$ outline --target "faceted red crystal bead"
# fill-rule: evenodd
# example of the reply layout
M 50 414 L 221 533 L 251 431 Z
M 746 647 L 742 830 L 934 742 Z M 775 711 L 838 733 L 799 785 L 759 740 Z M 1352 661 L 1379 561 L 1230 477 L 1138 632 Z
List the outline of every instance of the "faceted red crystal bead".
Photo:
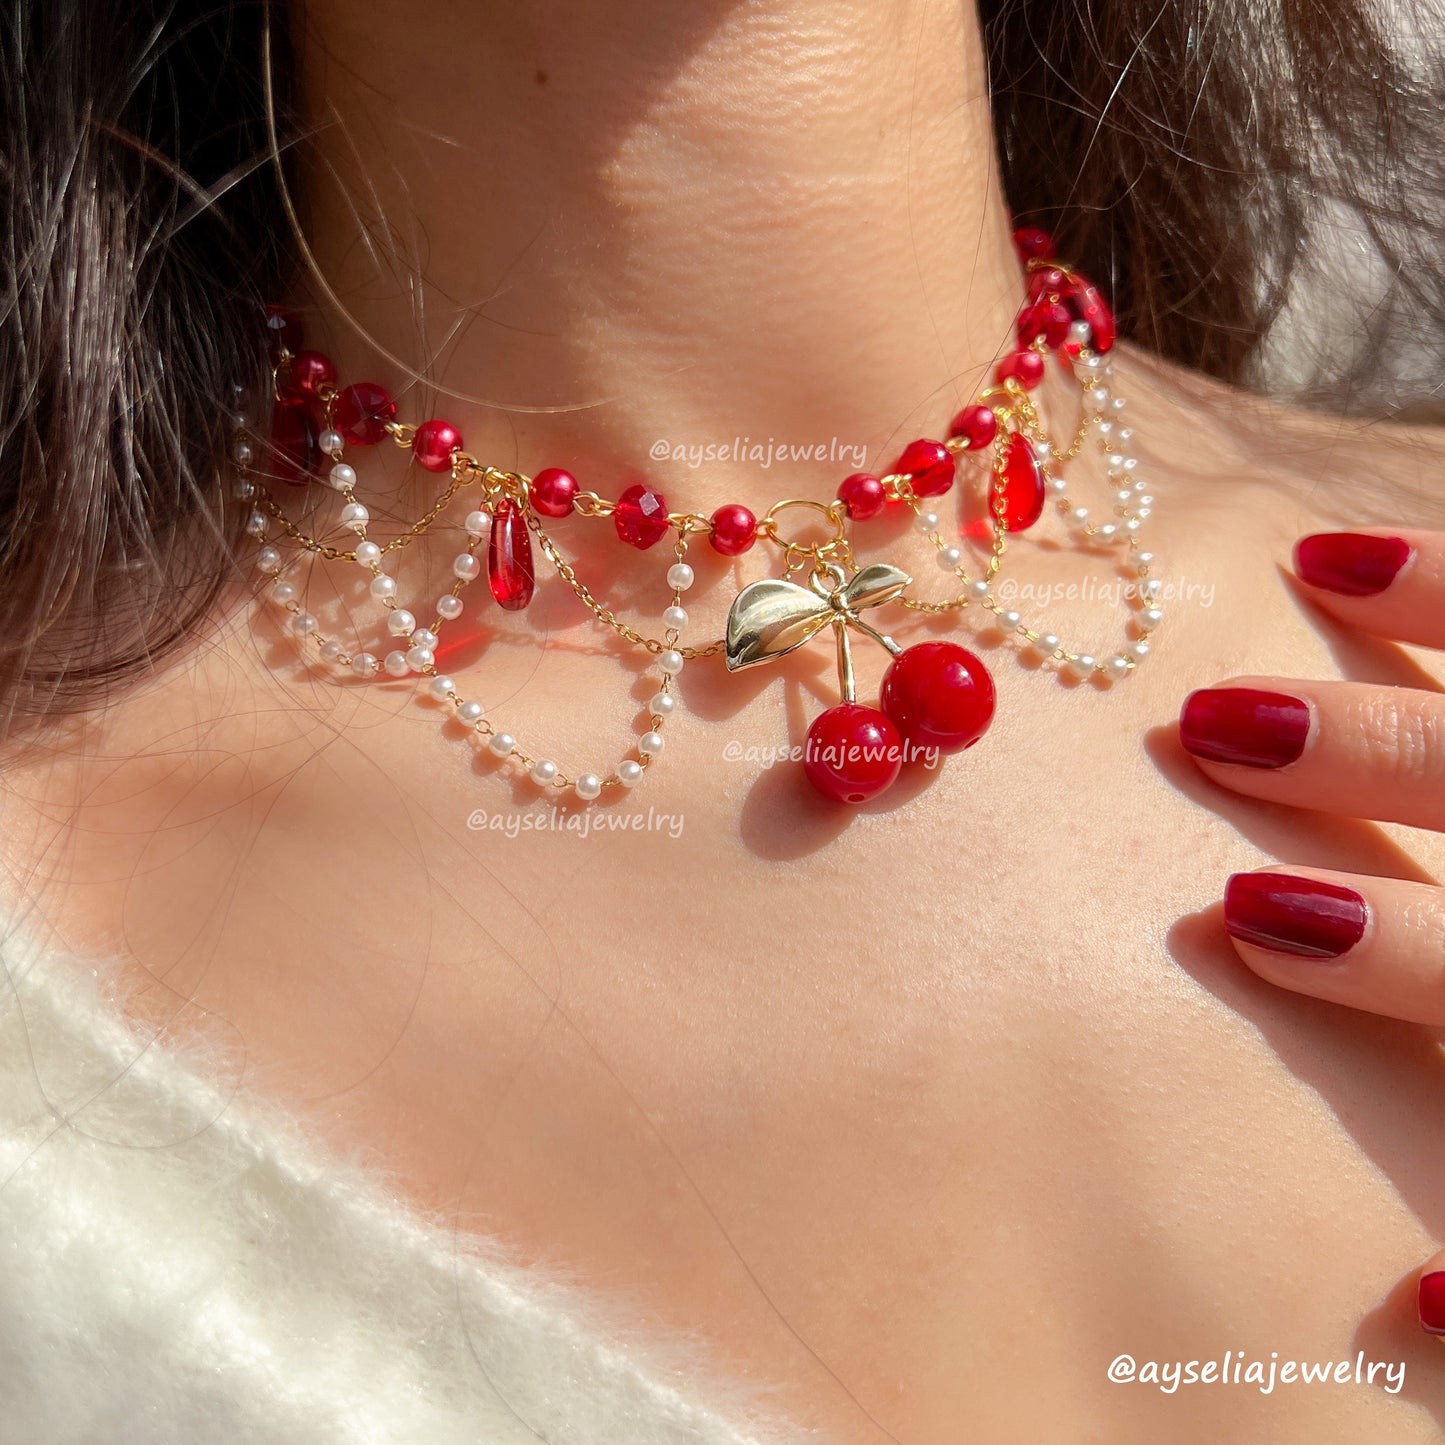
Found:
M 452 465 L 451 454 L 462 447 L 462 437 L 457 428 L 450 423 L 439 419 L 431 419 L 418 426 L 412 441 L 413 454 L 419 466 L 426 470 L 438 473 L 451 471 Z
M 1049 347 L 1056 347 L 1064 343 L 1074 317 L 1069 308 L 1061 302 L 1042 297 L 1023 308 L 1017 322 L 1017 337 L 1021 347 L 1027 347 L 1041 336 Z
M 1005 455 L 1003 494 L 1003 509 L 1005 522 L 1010 532 L 1020 532 L 1035 524 L 1042 514 L 1046 496 L 1044 477 L 1031 444 L 1025 435 L 1015 432 L 1009 442 Z
M 495 508 L 488 547 L 488 581 L 493 597 L 504 610 L 514 611 L 524 609 L 532 599 L 535 588 L 535 575 L 531 545 L 525 515 L 512 499 L 506 498 Z
M 334 385 L 338 376 L 337 369 L 331 359 L 319 351 L 303 350 L 295 355 L 290 365 L 287 388 L 289 392 L 305 397 L 314 398 L 322 387 Z
M 910 474 L 913 491 L 920 496 L 931 496 L 944 494 L 953 484 L 956 463 L 953 455 L 944 444 L 936 441 L 921 439 L 909 444 L 890 470 L 895 473 Z
M 613 515 L 614 524 L 620 540 L 640 549 L 648 549 L 668 532 L 668 511 L 666 502 L 662 494 L 646 484 L 635 484 L 624 491 L 618 500 Z
M 294 356 L 302 349 L 304 334 L 300 321 L 290 309 L 276 304 L 268 304 L 265 309 L 265 323 L 268 339 L 268 349 L 273 361 L 277 360 L 283 350 Z
M 1001 384 L 1011 378 L 1016 380 L 1024 389 L 1031 390 L 1042 381 L 1044 373 L 1044 358 L 1033 350 L 1018 350 L 1001 359 L 996 369 L 994 378 Z
M 270 424 L 271 466 L 274 474 L 291 485 L 306 485 L 319 458 L 317 437 L 307 403 L 299 397 L 282 397 L 274 401 Z
M 973 745 L 988 728 L 995 710 L 995 688 L 990 672 L 976 655 L 956 643 L 941 640 L 918 643 L 896 656 L 884 676 L 879 703 L 903 740 L 915 751 L 953 753 Z
M 388 393 L 379 384 L 372 382 L 359 382 L 344 388 L 337 398 L 333 412 L 333 423 L 349 443 L 357 445 L 370 445 L 379 442 L 386 434 L 385 425 L 395 418 L 396 408 Z
M 1013 238 L 1016 250 L 1023 261 L 1050 259 L 1054 254 L 1054 246 L 1051 236 L 1039 227 L 1020 227 L 1014 231 Z
M 992 408 L 982 404 L 967 406 L 955 415 L 950 425 L 950 436 L 966 439 L 969 449 L 978 450 L 988 446 L 996 438 L 998 427 L 997 417 Z
M 753 513 L 747 508 L 738 504 L 726 504 L 715 511 L 711 518 L 712 529 L 709 539 L 713 549 L 725 556 L 735 556 L 743 554 L 753 546 L 757 535 L 757 521 Z
M 822 713 L 809 728 L 805 744 L 804 771 L 809 781 L 823 796 L 838 802 L 858 804 L 878 795 L 895 780 L 901 768 L 902 746 L 898 732 L 888 717 L 876 709 L 846 701 Z
M 1075 317 L 1088 323 L 1091 329 L 1093 349 L 1101 354 L 1112 350 L 1116 340 L 1116 325 L 1112 310 L 1097 287 L 1083 276 L 1078 276 L 1066 299 Z
M 541 515 L 553 518 L 565 517 L 571 512 L 579 487 L 575 477 L 563 469 L 554 467 L 540 470 L 532 480 L 529 490 L 529 497 L 533 509 Z
M 856 521 L 868 520 L 882 512 L 887 500 L 887 495 L 879 478 L 870 474 L 861 472 L 848 476 L 839 486 L 837 496 L 844 506 L 850 518 Z

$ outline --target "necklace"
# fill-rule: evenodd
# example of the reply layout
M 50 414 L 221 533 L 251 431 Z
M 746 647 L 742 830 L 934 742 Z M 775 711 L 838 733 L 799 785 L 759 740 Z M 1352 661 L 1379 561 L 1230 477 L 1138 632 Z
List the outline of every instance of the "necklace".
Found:
M 1149 654 L 1149 638 L 1162 619 L 1151 555 L 1138 540 L 1152 507 L 1112 385 L 1113 317 L 1097 286 L 1055 257 L 1048 235 L 1028 227 L 1014 233 L 1028 281 L 1013 349 L 997 363 L 990 387 L 953 417 L 944 441 L 914 440 L 883 474 L 856 473 L 843 480 L 831 502 L 785 496 L 760 517 L 735 503 L 704 515 L 672 511 L 656 486 L 636 483 L 609 500 L 555 466 L 529 476 L 485 464 L 464 450 L 459 430 L 441 418 L 406 425 L 385 389 L 372 381 L 342 385 L 329 357 L 304 347 L 298 320 L 282 307 L 267 308 L 272 358 L 267 477 L 300 486 L 324 480 L 342 499 L 334 524 L 345 544 L 299 527 L 269 491 L 256 463 L 262 446 L 243 413 L 233 416 L 240 497 L 253 505 L 246 530 L 258 543 L 257 564 L 300 646 L 342 676 L 365 681 L 413 678 L 504 767 L 521 767 L 542 790 L 566 790 L 583 803 L 635 786 L 664 749 L 663 726 L 678 707 L 677 678 L 688 661 L 721 656 L 729 672 L 767 664 L 829 632 L 836 648 L 840 701 L 813 720 L 801 755 L 804 772 L 821 794 L 844 803 L 860 803 L 886 790 L 906 764 L 964 750 L 983 737 L 996 707 L 993 680 L 980 658 L 956 642 L 934 638 L 902 647 L 868 620 L 887 605 L 931 616 L 980 611 L 1003 633 L 1076 680 L 1110 684 L 1126 679 Z M 440 637 L 465 612 L 464 590 L 486 569 L 491 598 L 505 611 L 522 611 L 537 586 L 533 540 L 549 564 L 601 624 L 650 655 L 658 679 L 635 750 L 608 773 L 567 773 L 493 724 L 482 702 L 437 666 Z M 1101 658 L 1074 650 L 1000 601 L 995 592 L 1010 538 L 1037 525 L 1050 503 L 1077 545 L 1103 555 L 1127 578 L 1128 636 L 1118 652 Z M 661 636 L 647 636 L 600 602 L 557 546 L 552 526 L 568 517 L 609 521 L 618 541 L 644 552 L 671 536 Z M 356 565 L 366 571 L 390 646 L 347 645 L 324 634 L 287 571 L 291 555 Z M 417 467 L 446 478 L 426 512 L 388 541 L 375 542 L 348 455 L 389 439 L 408 451 Z M 733 600 L 723 638 L 684 646 L 689 617 L 682 600 L 696 578 L 687 551 L 701 537 L 722 556 L 739 557 L 761 543 L 779 552 L 781 574 L 751 582 Z M 477 503 L 462 518 L 451 586 L 431 602 L 426 623 L 401 602 L 387 560 L 441 522 L 462 489 L 475 486 Z M 853 552 L 856 527 L 900 506 L 910 508 L 949 590 L 942 598 L 921 596 L 912 576 L 886 561 L 859 565 Z M 929 504 L 952 489 L 961 474 L 976 476 L 986 513 L 987 556 L 975 564 Z M 1061 447 L 1046 430 L 1033 396 L 1052 355 L 1081 388 L 1082 408 L 1070 443 Z M 1068 497 L 1064 469 L 1093 438 L 1115 490 L 1112 520 L 1098 521 Z M 877 708 L 857 701 L 852 646 L 855 633 L 890 653 Z

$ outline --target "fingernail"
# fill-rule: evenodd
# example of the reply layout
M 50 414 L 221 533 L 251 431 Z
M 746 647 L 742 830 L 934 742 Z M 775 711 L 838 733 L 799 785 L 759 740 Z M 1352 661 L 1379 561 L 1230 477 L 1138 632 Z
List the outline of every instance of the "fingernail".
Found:
M 1206 760 L 1262 768 L 1276 768 L 1298 760 L 1304 749 L 1310 727 L 1310 709 L 1304 701 L 1289 695 L 1248 688 L 1200 689 L 1186 698 L 1179 725 L 1181 743 L 1192 755 Z
M 1354 890 L 1308 878 L 1276 873 L 1245 873 L 1232 875 L 1225 888 L 1224 915 L 1227 932 L 1236 939 L 1278 953 L 1307 958 L 1336 958 L 1345 953 L 1362 939 L 1369 915 L 1365 900 Z
M 1417 1305 L 1420 1325 L 1426 1332 L 1437 1335 L 1445 1334 L 1445 1271 L 1435 1271 L 1423 1275 L 1419 1282 Z
M 1387 588 L 1412 554 L 1412 547 L 1402 538 L 1343 532 L 1314 534 L 1301 539 L 1296 545 L 1294 562 L 1297 575 L 1311 585 L 1346 596 L 1368 596 L 1378 594 Z

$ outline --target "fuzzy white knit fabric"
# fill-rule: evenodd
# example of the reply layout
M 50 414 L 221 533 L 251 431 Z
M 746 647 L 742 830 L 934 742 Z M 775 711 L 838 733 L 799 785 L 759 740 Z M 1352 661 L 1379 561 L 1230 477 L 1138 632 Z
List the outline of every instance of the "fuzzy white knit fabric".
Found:
M 235 1070 L 197 1046 L 156 1043 L 120 1012 L 113 970 L 8 945 L 0 955 L 0 1346 L 0 1440 L 26 1445 L 151 1445 L 223 1441 L 230 1445 L 501 1445 L 542 1440 L 554 1445 L 772 1445 L 814 1437 L 770 1414 L 762 1391 L 710 1375 L 698 1341 L 644 1337 L 622 1328 L 617 1307 L 508 1261 L 503 1250 L 409 1211 L 375 1174 L 326 1150 L 292 1119 L 232 1087 Z

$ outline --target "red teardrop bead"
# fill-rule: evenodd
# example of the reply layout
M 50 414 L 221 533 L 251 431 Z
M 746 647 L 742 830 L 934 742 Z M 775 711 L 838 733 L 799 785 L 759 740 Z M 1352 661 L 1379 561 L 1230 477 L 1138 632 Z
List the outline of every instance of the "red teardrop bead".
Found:
M 297 353 L 291 363 L 287 380 L 287 391 L 305 397 L 314 398 L 323 386 L 334 385 L 338 377 L 337 369 L 329 357 L 319 351 L 308 350 Z
M 1044 373 L 1044 358 L 1036 352 L 1031 350 L 1018 350 L 1003 358 L 996 368 L 995 378 L 1000 385 L 1012 377 L 1026 390 L 1031 390 L 1042 381 Z
M 413 453 L 417 462 L 423 469 L 438 473 L 452 471 L 451 453 L 462 447 L 462 436 L 454 425 L 439 419 L 431 419 L 421 424 L 415 432 L 412 443 Z
M 890 470 L 895 473 L 908 473 L 911 477 L 911 485 L 915 494 L 921 496 L 942 495 L 954 484 L 955 462 L 953 455 L 943 443 L 922 438 L 909 444 Z
M 847 701 L 822 713 L 808 729 L 804 755 L 804 772 L 810 782 L 823 796 L 838 802 L 858 804 L 880 794 L 895 780 L 901 768 L 902 746 L 898 732 L 886 715 L 876 709 Z
M 1025 435 L 1015 432 L 1009 442 L 1005 456 L 1003 495 L 1004 518 L 1009 532 L 1019 532 L 1035 524 L 1042 514 L 1046 495 L 1044 477 L 1031 444 Z
M 504 610 L 512 611 L 523 610 L 532 599 L 535 588 L 535 576 L 529 531 L 524 514 L 512 499 L 506 498 L 498 505 L 494 513 L 488 548 L 488 577 L 490 589 L 495 599 Z
M 953 753 L 973 745 L 987 729 L 995 711 L 995 689 L 991 675 L 979 657 L 956 643 L 938 639 L 914 645 L 895 657 L 885 674 L 880 693 L 880 705 L 904 741 L 919 752 Z
M 967 406 L 956 415 L 950 425 L 950 435 L 965 439 L 970 450 L 978 450 L 989 445 L 996 438 L 998 427 L 997 417 L 991 407 L 981 404 Z
M 709 539 L 714 550 L 725 556 L 736 556 L 747 552 L 755 543 L 757 532 L 757 519 L 750 510 L 739 504 L 726 504 L 715 511 L 711 518 L 712 529 Z
M 274 401 L 270 425 L 271 463 L 274 474 L 291 485 L 306 485 L 319 458 L 317 438 L 306 402 L 298 397 L 284 397 Z
M 344 388 L 337 398 L 333 413 L 334 426 L 354 445 L 373 445 L 386 436 L 385 425 L 394 419 L 396 411 L 394 403 L 383 387 L 373 382 L 359 382 Z
M 533 509 L 541 515 L 553 518 L 566 517 L 571 511 L 579 489 L 576 479 L 564 469 L 552 467 L 543 469 L 536 474 L 529 487 L 529 498 Z
M 850 518 L 857 521 L 870 519 L 882 511 L 886 503 L 887 496 L 880 479 L 870 474 L 861 472 L 850 475 L 840 484 L 837 494 L 838 500 L 842 502 Z
M 1023 261 L 1050 259 L 1054 254 L 1054 246 L 1051 236 L 1039 227 L 1022 227 L 1014 230 L 1013 237 L 1016 250 Z
M 668 532 L 668 513 L 666 501 L 660 492 L 644 484 L 635 484 L 624 491 L 616 504 L 613 517 L 615 527 L 620 540 L 640 549 L 650 548 Z

